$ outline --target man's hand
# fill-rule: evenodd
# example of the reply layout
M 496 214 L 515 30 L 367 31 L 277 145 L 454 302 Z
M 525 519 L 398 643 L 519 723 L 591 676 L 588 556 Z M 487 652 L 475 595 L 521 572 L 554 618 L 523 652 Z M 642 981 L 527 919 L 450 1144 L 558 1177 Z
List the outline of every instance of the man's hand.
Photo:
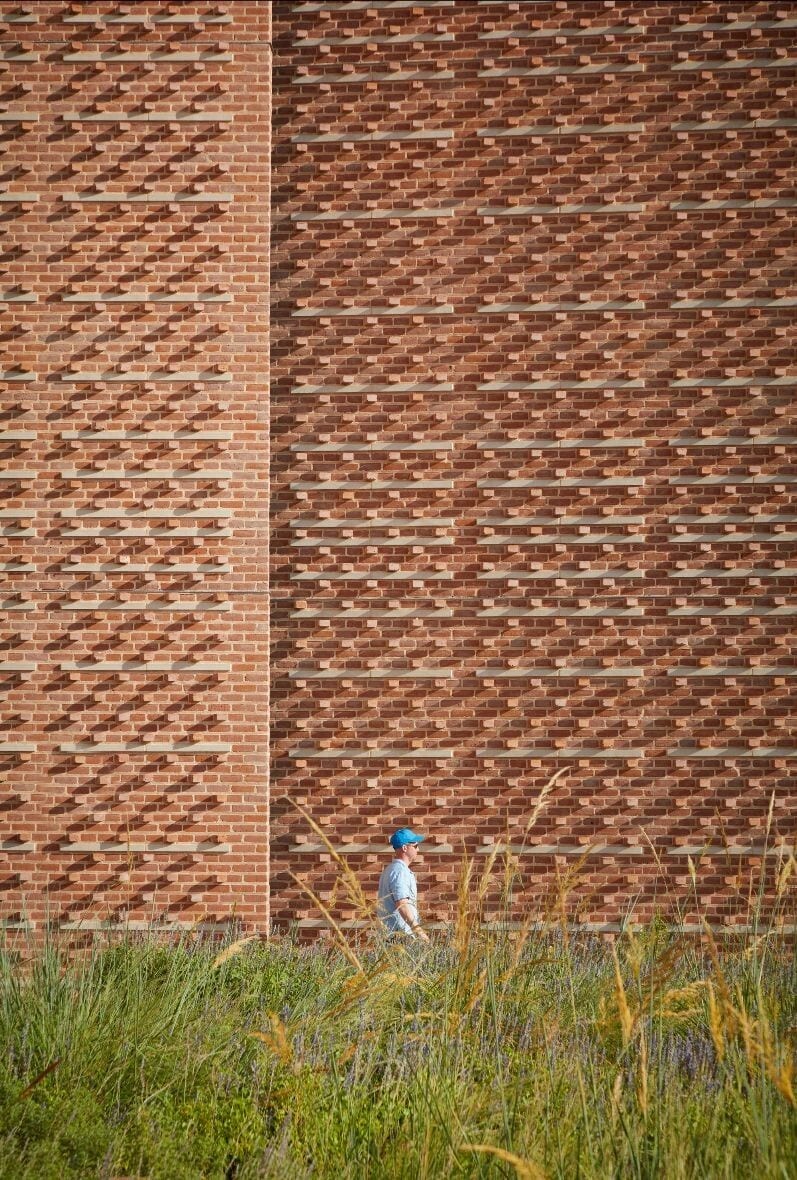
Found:
M 407 899 L 402 899 L 396 903 L 396 911 L 407 924 L 410 928 L 414 936 L 420 940 L 429 943 L 429 937 L 417 921 L 414 910 L 410 905 Z

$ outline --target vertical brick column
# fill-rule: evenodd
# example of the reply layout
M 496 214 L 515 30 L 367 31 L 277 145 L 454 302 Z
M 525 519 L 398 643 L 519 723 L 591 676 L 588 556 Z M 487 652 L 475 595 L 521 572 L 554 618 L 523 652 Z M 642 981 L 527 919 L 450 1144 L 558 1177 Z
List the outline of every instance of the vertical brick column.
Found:
M 234 919 L 263 927 L 268 922 L 268 313 L 270 48 L 268 4 L 38 3 L 4 10 L 0 58 L 2 175 L 4 345 L 0 377 L 3 406 L 3 720 L 2 919 L 7 930 L 39 930 L 46 924 L 75 933 L 144 927 L 216 929 Z
M 783 848 L 764 848 L 767 808 L 775 795 L 773 844 L 787 840 L 793 818 L 794 710 L 795 368 L 788 255 L 793 241 L 794 19 L 776 4 L 371 2 L 276 4 L 274 401 L 275 793 L 304 803 L 372 886 L 391 826 L 407 822 L 425 832 L 425 895 L 432 918 L 450 914 L 459 855 L 508 847 L 521 869 L 516 918 L 541 905 L 554 876 L 580 864 L 571 915 L 591 929 L 615 929 L 632 901 L 640 918 L 682 900 L 679 922 L 698 925 L 687 858 L 697 865 L 701 909 L 716 925 L 745 926 L 750 874 L 771 890 Z M 296 870 L 329 900 L 335 868 L 293 809 L 274 802 L 273 897 L 277 919 L 323 924 L 288 874 Z M 557 769 L 565 771 L 533 825 L 528 824 L 543 785 Z

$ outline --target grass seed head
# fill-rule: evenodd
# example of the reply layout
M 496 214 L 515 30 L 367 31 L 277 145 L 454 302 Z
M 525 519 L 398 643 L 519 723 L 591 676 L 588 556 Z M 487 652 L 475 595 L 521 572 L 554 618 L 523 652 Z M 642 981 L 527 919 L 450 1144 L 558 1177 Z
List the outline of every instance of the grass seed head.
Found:
M 635 1022 L 635 1018 L 629 1005 L 626 991 L 623 980 L 616 948 L 612 945 L 612 956 L 614 968 L 614 992 L 616 1007 L 623 1039 L 623 1044 L 627 1045 L 633 1033 Z
M 490 1154 L 514 1167 L 518 1180 L 545 1180 L 545 1173 L 532 1162 L 525 1160 L 513 1153 L 501 1148 L 486 1144 L 464 1144 L 461 1150 Z
M 258 935 L 251 935 L 240 938 L 232 943 L 218 954 L 213 961 L 211 965 L 211 970 L 215 970 L 231 959 L 239 955 L 246 946 L 257 940 Z

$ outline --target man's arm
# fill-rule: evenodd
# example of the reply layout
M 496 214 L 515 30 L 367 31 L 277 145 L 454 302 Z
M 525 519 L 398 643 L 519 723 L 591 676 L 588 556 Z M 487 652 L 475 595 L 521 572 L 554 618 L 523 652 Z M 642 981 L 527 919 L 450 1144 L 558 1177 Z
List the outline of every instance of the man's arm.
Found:
M 417 920 L 412 907 L 407 899 L 400 899 L 396 904 L 396 911 L 409 926 L 413 934 L 422 941 L 429 942 L 428 936 Z

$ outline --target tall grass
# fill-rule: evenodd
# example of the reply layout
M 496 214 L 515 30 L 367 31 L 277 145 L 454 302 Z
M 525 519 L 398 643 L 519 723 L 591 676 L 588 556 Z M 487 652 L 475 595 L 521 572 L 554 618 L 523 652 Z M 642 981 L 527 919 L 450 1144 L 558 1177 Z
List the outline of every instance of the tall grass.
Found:
M 0 1063 L 0 1177 L 27 1177 L 280 1178 L 550 1177 L 785 1178 L 796 1175 L 797 1123 L 794 1072 L 797 990 L 793 941 L 777 931 L 789 897 L 784 883 L 775 920 L 746 937 L 720 941 L 709 933 L 684 941 L 657 921 L 608 943 L 556 922 L 561 886 L 543 923 L 484 928 L 484 908 L 494 886 L 506 897 L 514 890 L 513 868 L 496 857 L 481 874 L 465 861 L 457 920 L 434 944 L 390 943 L 336 929 L 334 943 L 305 946 L 288 937 L 268 942 L 244 938 L 223 948 L 189 936 L 170 946 L 136 937 L 71 959 L 55 944 L 24 954 L 7 949 L 0 957 L 0 1028 L 5 1052 Z M 356 880 L 342 864 L 342 889 L 356 890 Z

